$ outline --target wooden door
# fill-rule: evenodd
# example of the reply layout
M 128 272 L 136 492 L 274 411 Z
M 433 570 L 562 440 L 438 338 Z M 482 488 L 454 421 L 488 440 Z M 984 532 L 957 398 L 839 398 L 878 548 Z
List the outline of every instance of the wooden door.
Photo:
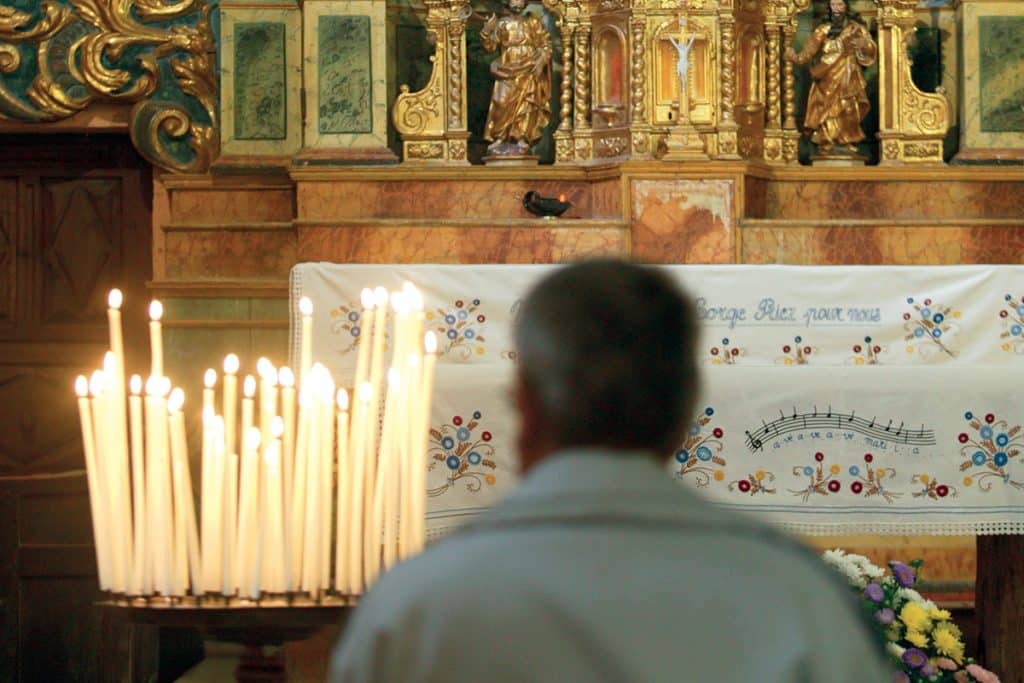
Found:
M 106 678 L 97 669 L 101 627 L 91 605 L 99 598 L 77 409 L 72 387 L 75 376 L 98 368 L 108 344 L 105 313 L 107 291 L 116 285 L 125 291 L 126 340 L 145 341 L 146 282 L 150 272 L 150 167 L 133 151 L 127 136 L 0 135 L 0 557 L 0 681 L 88 681 Z

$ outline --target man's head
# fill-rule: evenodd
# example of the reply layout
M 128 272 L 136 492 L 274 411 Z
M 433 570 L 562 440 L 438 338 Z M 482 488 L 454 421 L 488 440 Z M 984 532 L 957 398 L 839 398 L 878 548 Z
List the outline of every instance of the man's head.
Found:
M 829 36 L 834 37 L 838 36 L 840 31 L 845 25 L 847 17 L 847 6 L 845 0 L 829 0 L 829 20 L 831 24 Z
M 672 281 L 660 270 L 616 261 L 591 261 L 563 268 L 541 281 L 524 300 L 515 333 L 518 353 L 517 402 L 521 419 L 520 448 L 524 470 L 557 449 L 582 446 L 646 450 L 665 457 L 677 447 L 692 412 L 698 387 L 695 351 L 696 323 L 691 305 Z
M 526 0 L 506 0 L 506 5 L 512 12 L 517 14 L 522 12 L 526 6 Z

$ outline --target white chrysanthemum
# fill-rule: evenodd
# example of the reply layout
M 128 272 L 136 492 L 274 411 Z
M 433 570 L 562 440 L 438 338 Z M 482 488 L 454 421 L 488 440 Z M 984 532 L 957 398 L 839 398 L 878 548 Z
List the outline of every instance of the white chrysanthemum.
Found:
M 859 562 L 853 559 L 861 556 L 848 556 L 845 552 L 839 549 L 825 551 L 822 556 L 823 560 L 829 565 L 833 567 L 845 576 L 850 583 L 858 588 L 862 588 L 866 586 L 867 580 Z
M 902 647 L 895 643 L 890 641 L 886 643 L 886 648 L 888 652 L 898 659 L 902 658 L 903 653 L 905 652 L 905 648 Z

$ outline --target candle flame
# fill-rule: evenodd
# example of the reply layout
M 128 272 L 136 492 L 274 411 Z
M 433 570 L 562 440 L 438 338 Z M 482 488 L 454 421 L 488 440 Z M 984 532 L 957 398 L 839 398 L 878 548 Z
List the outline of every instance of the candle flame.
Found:
M 564 194 L 559 194 L 558 197 L 558 201 L 564 203 L 566 200 L 566 195 Z
M 251 399 L 255 395 L 256 387 L 256 381 L 253 375 L 246 375 L 244 380 L 243 387 L 244 396 Z
M 420 355 L 416 352 L 410 352 L 407 357 L 407 365 L 411 368 L 417 368 L 419 364 L 420 360 Z
M 261 441 L 261 435 L 259 427 L 249 427 L 245 436 L 245 444 L 249 449 L 254 450 L 259 448 Z
M 225 358 L 223 365 L 224 371 L 227 374 L 235 374 L 239 371 L 240 364 L 238 356 L 233 353 L 229 353 Z
M 391 292 L 390 299 L 392 308 L 396 313 L 401 314 L 407 310 L 406 297 L 404 293 L 399 291 Z
M 270 427 L 270 431 L 273 438 L 279 438 L 283 435 L 284 429 L 284 422 L 282 417 L 278 416 L 274 416 L 271 421 Z
M 169 378 L 157 376 L 150 376 L 147 380 L 145 385 L 147 394 L 151 396 L 158 397 L 166 396 L 171 389 L 171 384 Z
M 123 302 L 123 295 L 120 289 L 114 288 L 108 293 L 108 307 L 112 309 L 120 309 Z
M 205 388 L 210 389 L 214 388 L 215 384 L 216 384 L 217 374 L 215 370 L 209 367 L 204 374 L 204 384 Z
M 282 366 L 279 371 L 279 382 L 281 386 L 288 388 L 294 387 L 295 381 L 295 377 L 293 372 L 288 366 Z
M 349 405 L 349 397 L 347 392 L 344 388 L 340 388 L 337 393 L 336 400 L 338 408 L 341 412 L 347 412 Z
M 270 382 L 274 384 L 278 383 L 278 371 L 274 370 L 273 365 L 269 358 L 263 357 L 256 361 L 256 371 L 264 382 Z
M 87 397 L 89 390 L 89 383 L 86 377 L 80 374 L 76 379 L 74 384 L 75 392 L 79 398 L 83 398 Z
M 387 376 L 387 380 L 389 387 L 395 388 L 400 384 L 401 374 L 398 368 L 392 367 L 388 371 Z
M 424 304 L 424 300 L 421 292 L 417 288 L 413 287 L 410 293 L 410 305 L 412 310 L 419 312 L 423 310 Z
M 364 288 L 361 292 L 360 298 L 363 309 L 372 309 L 375 303 L 373 290 L 369 288 Z
M 129 388 L 132 394 L 137 396 L 141 393 L 143 384 L 141 376 L 137 374 L 132 375 L 129 381 Z
M 358 387 L 358 397 L 361 402 L 367 403 L 371 400 L 373 391 L 371 382 L 365 381 Z
M 157 300 L 153 300 L 150 304 L 149 309 L 149 314 L 151 321 L 160 321 L 163 315 L 164 310 L 161 302 Z
M 299 390 L 299 403 L 302 408 L 308 408 L 311 404 L 313 400 L 313 390 L 309 383 L 305 383 Z
M 378 286 L 374 291 L 374 297 L 375 303 L 378 308 L 385 306 L 388 302 L 389 297 L 388 292 L 383 286 Z
M 95 370 L 92 374 L 89 381 L 89 389 L 93 397 L 96 397 L 103 393 L 106 387 L 106 378 L 103 372 L 99 370 Z
M 185 398 L 184 391 L 179 387 L 177 387 L 172 390 L 168 399 L 167 405 L 169 413 L 173 414 L 180 411 L 184 403 Z
M 158 385 L 159 396 L 167 396 L 171 390 L 172 385 L 171 381 L 168 377 L 164 376 L 159 378 Z
M 437 352 L 437 339 L 436 335 L 433 331 L 429 331 L 425 334 L 424 343 L 425 352 L 429 354 L 433 354 Z
M 313 312 L 313 304 L 311 300 L 307 297 L 302 297 L 299 302 L 299 306 L 300 314 L 304 316 L 311 316 Z

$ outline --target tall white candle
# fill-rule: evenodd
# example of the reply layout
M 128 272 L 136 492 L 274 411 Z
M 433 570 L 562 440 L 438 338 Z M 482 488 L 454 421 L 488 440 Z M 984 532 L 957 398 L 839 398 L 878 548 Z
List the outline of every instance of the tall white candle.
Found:
M 289 518 L 291 509 L 295 450 L 296 426 L 294 374 L 290 368 L 281 366 L 278 377 L 281 388 L 281 415 L 283 419 L 282 452 L 282 474 L 284 521 L 284 552 L 286 557 L 290 557 L 290 529 Z M 286 562 L 286 566 L 290 566 L 290 562 Z M 291 590 L 290 586 L 286 589 Z
M 305 384 L 312 364 L 312 325 L 313 305 L 311 300 L 307 297 L 302 297 L 299 302 L 299 309 L 301 321 L 300 334 L 300 358 L 299 371 L 300 383 Z
M 374 291 L 368 288 L 364 288 L 361 293 L 361 300 L 362 310 L 360 318 L 360 333 L 354 382 L 352 387 L 357 387 L 367 380 L 369 368 L 370 354 L 373 337 L 373 330 L 375 311 Z
M 225 423 L 225 451 L 227 455 L 240 453 L 239 442 L 237 438 L 238 401 L 237 390 L 237 373 L 239 369 L 239 358 L 232 353 L 226 356 L 223 365 L 224 373 L 223 406 L 222 412 Z
M 330 574 L 332 531 L 334 516 L 332 512 L 333 473 L 335 428 L 334 419 L 334 382 L 326 368 L 322 368 L 323 377 L 320 396 L 320 417 L 322 438 L 320 444 L 320 455 L 321 473 L 319 481 L 321 488 L 320 500 L 321 510 L 319 525 L 320 536 L 319 545 L 320 568 L 318 574 L 318 587 L 323 590 L 330 588 Z
M 133 505 L 133 526 L 134 536 L 132 570 L 129 592 L 132 595 L 141 595 L 150 592 L 150 586 L 146 584 L 145 559 L 147 555 L 145 546 L 147 537 L 146 529 L 145 502 L 145 461 L 141 390 L 142 382 L 140 375 L 133 375 L 129 382 L 130 391 L 129 404 Z
M 214 403 L 215 398 L 214 391 L 217 375 L 215 369 L 209 368 L 204 372 L 204 382 L 202 416 L 201 463 L 200 533 L 201 553 L 201 575 L 195 579 L 198 583 L 197 593 L 216 591 L 220 578 L 213 568 L 213 545 L 219 544 L 220 538 L 214 534 L 214 498 L 215 494 L 213 464 L 214 457 L 211 430 L 212 422 L 215 414 Z
M 172 458 L 175 464 L 181 471 L 182 487 L 179 492 L 175 489 L 176 524 L 179 519 L 185 530 L 184 534 L 177 533 L 186 540 L 178 558 L 179 565 L 188 568 L 183 574 L 185 588 L 195 586 L 200 577 L 201 563 L 198 535 L 196 528 L 195 510 L 190 469 L 184 414 L 182 408 L 185 398 L 183 390 L 175 387 L 168 401 L 168 408 L 170 417 Z M 177 513 L 179 505 L 183 511 Z
M 150 375 L 156 377 L 162 377 L 164 367 L 161 320 L 163 315 L 163 306 L 161 302 L 157 300 L 153 300 L 150 305 L 149 310 L 150 321 L 149 325 L 150 335 L 151 357 L 151 368 Z
M 366 448 L 366 430 L 369 419 L 370 405 L 372 397 L 372 385 L 368 382 L 363 382 L 357 389 L 357 405 L 353 424 L 354 428 L 351 452 L 352 465 L 352 492 L 350 504 L 348 545 L 348 588 L 345 592 L 350 595 L 358 595 L 362 593 L 365 585 L 364 581 L 363 542 L 366 524 L 365 505 L 364 499 L 372 497 L 367 495 L 364 477 L 368 455 Z
M 414 506 L 412 516 L 413 530 L 410 553 L 419 553 L 425 545 L 426 478 L 431 410 L 431 402 L 437 358 L 437 338 L 433 332 L 427 332 L 424 341 L 425 352 L 420 392 L 417 402 L 418 418 L 415 423 L 415 447 L 412 454 L 411 484 Z
M 264 589 L 271 593 L 280 593 L 285 591 L 285 579 L 283 509 L 281 472 L 281 437 L 284 430 L 283 419 L 276 416 L 270 425 L 271 441 L 266 450 L 265 461 L 265 479 L 266 489 L 265 506 L 267 510 L 266 521 L 266 540 L 264 548 L 264 566 L 266 574 Z
M 348 418 L 349 398 L 345 389 L 338 389 L 336 400 L 338 410 L 336 418 L 336 448 L 337 494 L 335 512 L 336 516 L 335 561 L 334 580 L 333 587 L 336 592 L 344 592 L 347 588 L 347 553 L 346 538 L 349 526 L 348 520 L 351 491 L 351 463 L 348 457 Z
M 237 546 L 235 554 L 236 560 L 236 579 L 242 596 L 254 598 L 259 596 L 259 584 L 256 561 L 256 557 L 259 551 L 257 508 L 259 495 L 258 484 L 258 454 L 260 443 L 259 429 L 251 427 L 244 433 L 243 442 L 242 471 L 239 486 L 240 504 L 239 509 Z
M 100 588 L 108 591 L 110 585 L 106 543 L 108 536 L 105 529 L 101 499 L 101 489 L 99 485 L 96 460 L 96 447 L 91 406 L 88 399 L 89 381 L 83 376 L 77 376 L 75 383 L 75 390 L 78 397 L 78 404 L 88 487 L 90 499 L 90 508 Z
M 302 565 L 300 590 L 307 591 L 314 595 L 319 587 L 320 553 L 319 549 L 320 535 L 319 525 L 321 520 L 322 506 L 320 499 L 322 488 L 319 484 L 322 470 L 320 459 L 320 445 L 323 435 L 320 426 L 319 394 L 318 383 L 321 379 L 320 375 L 311 371 L 309 375 L 312 388 L 308 422 L 309 426 L 305 447 L 306 454 L 305 501 L 305 515 L 303 537 Z
M 149 560 L 151 564 L 154 590 L 164 596 L 171 595 L 172 546 L 174 539 L 170 496 L 171 486 L 170 482 L 169 431 L 166 398 L 170 388 L 166 377 L 149 377 L 146 386 L 147 395 L 145 403 L 147 468 L 147 508 L 146 518 L 149 525 L 149 544 L 152 549 Z
M 374 292 L 376 311 L 370 374 L 371 396 L 369 410 L 367 417 L 364 448 L 366 453 L 365 464 L 365 487 L 367 491 L 364 502 L 363 519 L 368 520 L 372 517 L 372 492 L 375 486 L 378 454 L 377 447 L 378 426 L 380 418 L 380 409 L 381 387 L 383 376 L 385 335 L 387 316 L 388 291 L 382 287 L 377 287 Z
M 421 358 L 419 353 L 412 352 L 407 355 L 406 368 L 407 381 L 403 387 L 402 401 L 404 417 L 402 421 L 403 427 L 400 473 L 400 485 L 399 502 L 400 506 L 398 544 L 398 557 L 403 560 L 409 556 L 413 534 L 413 517 L 415 506 L 412 487 L 413 481 L 412 471 L 413 455 L 415 450 L 414 435 L 418 430 L 417 411 L 421 379 Z
M 130 565 L 132 554 L 130 495 L 128 478 L 125 425 L 123 410 L 123 395 L 119 396 L 117 379 L 117 363 L 114 353 L 108 351 L 104 356 L 104 366 L 105 390 L 102 395 L 104 426 L 102 431 L 104 448 L 100 453 L 106 489 L 109 497 L 108 508 L 110 513 L 108 528 L 112 536 L 114 589 L 118 592 L 127 592 L 131 573 Z
M 311 385 L 309 382 L 299 390 L 299 414 L 295 453 L 295 459 L 289 524 L 290 562 L 289 575 L 291 583 L 288 590 L 296 590 L 301 586 L 302 568 L 305 540 L 306 492 L 307 467 L 309 460 L 308 442 L 310 432 L 314 426 L 312 420 L 315 402 Z
M 235 580 L 237 559 L 235 556 L 237 543 L 237 514 L 239 502 L 238 491 L 239 457 L 236 453 L 226 454 L 225 491 L 224 540 L 222 574 L 223 578 L 222 591 L 225 595 L 232 595 L 237 589 L 237 584 Z
M 133 517 L 130 509 L 130 485 L 126 412 L 125 360 L 121 312 L 123 296 L 119 289 L 112 289 L 108 296 L 108 319 L 110 351 L 105 362 L 104 372 L 108 376 L 111 425 L 110 439 L 112 450 L 107 456 L 112 459 L 123 516 L 118 521 L 116 533 L 124 534 L 122 568 L 126 575 L 125 590 L 129 589 L 134 542 L 133 537 Z

